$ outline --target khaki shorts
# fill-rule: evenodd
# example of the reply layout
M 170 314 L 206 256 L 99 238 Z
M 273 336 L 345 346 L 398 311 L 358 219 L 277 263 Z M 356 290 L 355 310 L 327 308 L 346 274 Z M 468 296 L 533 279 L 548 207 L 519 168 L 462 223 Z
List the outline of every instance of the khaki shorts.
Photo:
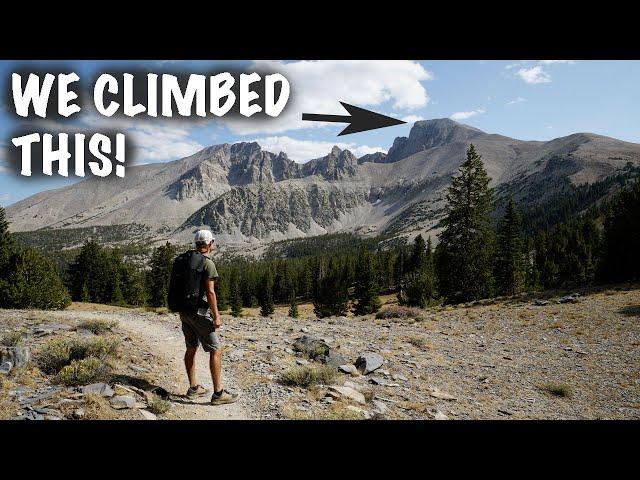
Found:
M 194 312 L 179 312 L 182 325 L 182 329 L 185 339 L 186 346 L 189 348 L 196 348 L 199 342 L 205 351 L 210 352 L 220 349 L 220 340 L 214 329 L 214 322 L 209 311 L 205 317 Z

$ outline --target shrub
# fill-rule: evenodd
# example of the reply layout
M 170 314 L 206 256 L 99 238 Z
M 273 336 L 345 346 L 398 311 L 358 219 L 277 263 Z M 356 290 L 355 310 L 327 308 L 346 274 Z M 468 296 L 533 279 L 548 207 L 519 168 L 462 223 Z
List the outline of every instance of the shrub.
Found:
M 162 398 L 158 394 L 153 394 L 151 400 L 148 405 L 148 410 L 153 413 L 157 415 L 163 414 L 169 411 L 171 407 L 171 402 Z
M 7 347 L 14 347 L 20 345 L 22 342 L 22 335 L 20 331 L 14 330 L 3 335 L 0 339 L 0 345 Z
M 399 318 L 403 319 L 412 318 L 420 319 L 423 315 L 423 311 L 419 308 L 415 307 L 397 306 L 391 306 L 379 311 L 376 315 L 376 319 L 382 319 Z
M 423 348 L 426 346 L 426 342 L 424 338 L 415 336 L 412 336 L 407 339 L 407 342 L 413 345 L 418 348 Z
M 75 360 L 60 370 L 55 379 L 57 383 L 69 386 L 77 386 L 104 380 L 109 370 L 107 365 L 102 359 L 91 356 L 80 360 Z
M 83 322 L 78 325 L 77 329 L 84 329 L 89 331 L 97 335 L 100 335 L 109 331 L 110 331 L 117 326 L 117 321 L 110 321 L 102 319 L 91 319 Z
M 74 361 L 82 360 L 88 357 L 95 357 L 100 359 L 115 354 L 119 345 L 119 341 L 115 338 L 111 337 L 96 337 L 87 339 L 55 339 L 45 344 L 38 355 L 38 363 L 43 372 L 50 374 L 56 374 Z
M 39 352 L 37 359 L 39 365 L 42 371 L 49 374 L 57 374 L 60 370 L 71 362 L 71 349 L 70 342 L 66 339 L 55 339 L 46 343 Z
M 540 388 L 544 391 L 554 396 L 567 398 L 571 396 L 571 388 L 569 385 L 561 383 L 548 383 L 541 386 Z
M 283 383 L 287 385 L 305 387 L 315 384 L 323 384 L 327 385 L 331 384 L 338 374 L 337 370 L 333 367 L 324 365 L 319 367 L 300 366 L 292 368 L 286 371 L 283 376 Z

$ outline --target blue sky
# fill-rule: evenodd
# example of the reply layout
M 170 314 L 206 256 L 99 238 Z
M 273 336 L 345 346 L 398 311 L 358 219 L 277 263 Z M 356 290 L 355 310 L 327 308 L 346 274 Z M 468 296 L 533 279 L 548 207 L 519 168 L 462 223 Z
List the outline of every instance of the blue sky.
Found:
M 280 72 L 290 80 L 292 91 L 288 108 L 277 120 L 256 122 L 251 119 L 159 120 L 140 115 L 126 120 L 108 119 L 93 114 L 85 107 L 70 123 L 80 129 L 122 131 L 136 145 L 138 163 L 164 162 L 181 158 L 209 145 L 257 140 L 269 151 L 285 151 L 292 159 L 301 162 L 326 154 L 334 144 L 351 149 L 357 155 L 379 150 L 387 151 L 396 136 L 407 136 L 414 120 L 447 117 L 483 130 L 525 140 L 547 140 L 578 132 L 592 132 L 640 144 L 640 123 L 637 118 L 640 107 L 640 61 L 343 61 L 236 62 L 170 61 L 101 62 L 87 61 L 60 62 L 60 66 L 72 68 L 90 88 L 90 80 L 98 73 L 128 69 L 152 71 L 156 73 L 181 71 L 196 73 L 223 71 L 231 66 L 251 70 Z M 343 101 L 408 120 L 408 124 L 340 137 L 336 136 L 345 125 L 302 122 L 300 116 L 302 112 L 344 114 L 338 102 Z M 76 179 L 21 177 L 9 173 L 6 164 L 0 163 L 0 204 L 8 205 L 39 191 L 58 187 Z M 19 124 L 11 103 L 0 105 L 0 162 L 4 160 L 10 145 L 10 135 Z M 10 87 L 10 74 L 19 67 L 52 68 L 57 64 L 50 62 L 44 64 L 0 61 L 0 87 L 5 98 Z M 84 106 L 92 99 L 87 95 Z

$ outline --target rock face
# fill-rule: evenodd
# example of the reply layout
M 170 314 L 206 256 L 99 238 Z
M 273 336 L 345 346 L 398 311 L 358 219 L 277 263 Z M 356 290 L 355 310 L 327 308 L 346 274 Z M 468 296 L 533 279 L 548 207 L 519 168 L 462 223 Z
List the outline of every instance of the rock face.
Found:
M 640 145 L 592 134 L 580 133 L 545 142 L 523 141 L 485 132 L 447 119 L 416 121 L 407 137 L 396 138 L 388 153 L 378 152 L 356 158 L 352 152 L 335 147 L 325 156 L 300 165 L 285 154 L 264 151 L 256 142 L 217 145 L 206 148 L 188 157 L 168 163 L 128 167 L 126 177 L 115 181 L 92 178 L 61 189 L 40 193 L 7 207 L 6 212 L 13 231 L 29 231 L 44 228 L 78 228 L 77 237 L 68 236 L 66 247 L 81 244 L 89 231 L 94 236 L 104 233 L 109 242 L 128 241 L 133 237 L 184 242 L 195 228 L 207 226 L 221 237 L 221 246 L 250 241 L 259 244 L 277 240 L 339 232 L 371 234 L 411 235 L 433 231 L 441 218 L 445 192 L 453 175 L 464 160 L 466 150 L 471 142 L 480 154 L 497 193 L 527 205 L 541 203 L 575 185 L 596 182 L 621 171 L 627 164 L 640 165 Z

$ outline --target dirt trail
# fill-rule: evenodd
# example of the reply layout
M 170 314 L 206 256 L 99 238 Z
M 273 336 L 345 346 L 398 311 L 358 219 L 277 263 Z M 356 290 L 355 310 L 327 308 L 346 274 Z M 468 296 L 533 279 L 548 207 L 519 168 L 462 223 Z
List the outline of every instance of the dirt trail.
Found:
M 154 365 L 149 365 L 150 372 L 146 375 L 156 384 L 177 396 L 183 396 L 188 386 L 183 361 L 185 348 L 183 336 L 177 318 L 176 323 L 163 321 L 147 314 L 119 310 L 107 312 L 58 312 L 70 314 L 79 319 L 84 316 L 90 318 L 101 317 L 118 321 L 119 329 L 128 333 L 132 340 L 155 357 Z M 172 401 L 172 409 L 163 417 L 169 419 L 214 420 L 249 419 L 241 401 L 227 405 L 213 406 L 208 404 L 211 394 L 193 401 L 184 398 L 179 398 Z M 198 382 L 206 388 L 212 390 L 212 383 L 208 364 L 210 356 L 199 348 L 196 358 Z M 242 395 L 224 363 L 223 357 L 223 386 Z

